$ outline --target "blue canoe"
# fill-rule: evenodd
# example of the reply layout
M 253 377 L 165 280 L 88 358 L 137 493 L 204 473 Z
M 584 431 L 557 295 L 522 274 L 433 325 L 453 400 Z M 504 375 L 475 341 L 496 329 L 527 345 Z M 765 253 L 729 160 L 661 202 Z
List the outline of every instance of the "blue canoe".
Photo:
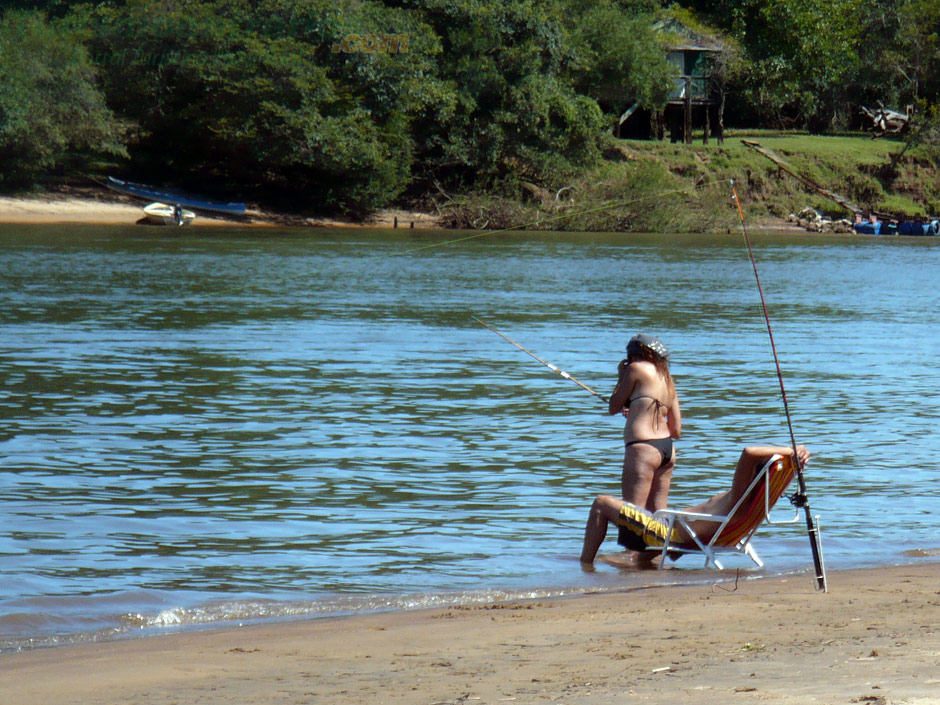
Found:
M 195 210 L 238 216 L 245 215 L 246 207 L 245 203 L 222 203 L 209 201 L 189 195 L 167 190 L 161 190 L 148 186 L 125 181 L 109 176 L 107 180 L 107 186 L 112 189 L 121 193 L 154 202 L 160 202 L 172 205 L 177 205 Z

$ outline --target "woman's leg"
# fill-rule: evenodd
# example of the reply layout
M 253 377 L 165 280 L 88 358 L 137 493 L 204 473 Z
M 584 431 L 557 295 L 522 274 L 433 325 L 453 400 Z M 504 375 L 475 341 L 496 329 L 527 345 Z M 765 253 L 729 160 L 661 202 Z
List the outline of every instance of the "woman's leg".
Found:
M 625 446 L 624 460 L 621 483 L 621 494 L 623 500 L 640 507 L 646 507 L 649 499 L 656 469 L 662 462 L 661 454 L 655 447 L 642 443 Z
M 675 450 L 671 460 L 666 465 L 655 470 L 653 476 L 647 502 L 645 508 L 652 513 L 667 507 L 668 494 L 670 487 L 672 474 L 675 462 Z
M 606 535 L 608 523 L 615 523 L 619 515 L 623 502 L 613 497 L 605 495 L 600 495 L 595 500 L 590 510 L 585 532 L 584 542 L 580 559 L 583 563 L 593 563 L 597 553 Z
M 659 510 L 667 507 L 668 497 L 671 482 L 672 470 L 672 465 L 655 471 L 653 480 L 645 507 L 649 512 L 654 513 Z

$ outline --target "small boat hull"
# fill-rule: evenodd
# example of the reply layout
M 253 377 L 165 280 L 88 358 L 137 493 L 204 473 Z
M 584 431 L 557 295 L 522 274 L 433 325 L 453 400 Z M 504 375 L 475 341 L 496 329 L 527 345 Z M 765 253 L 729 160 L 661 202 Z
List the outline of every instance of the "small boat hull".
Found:
M 144 212 L 148 221 L 154 224 L 181 227 L 190 225 L 195 218 L 195 214 L 191 211 L 178 206 L 174 206 L 162 203 L 152 203 L 144 208 Z
M 120 193 L 155 202 L 178 204 L 185 208 L 212 213 L 216 213 L 233 216 L 245 216 L 246 208 L 245 203 L 223 203 L 208 201 L 198 197 L 168 190 L 163 190 L 144 185 L 125 181 L 109 176 L 106 183 L 108 187 Z
M 933 219 L 927 222 L 921 222 L 905 221 L 885 223 L 879 222 L 866 222 L 858 223 L 853 226 L 855 232 L 859 234 L 886 235 L 925 236 L 937 236 L 940 232 L 940 220 Z

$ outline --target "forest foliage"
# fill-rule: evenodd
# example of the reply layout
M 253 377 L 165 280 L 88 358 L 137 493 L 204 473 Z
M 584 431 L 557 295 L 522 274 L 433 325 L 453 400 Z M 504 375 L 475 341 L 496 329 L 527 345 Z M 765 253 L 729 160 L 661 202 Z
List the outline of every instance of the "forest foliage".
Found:
M 12 0 L 0 18 L 0 187 L 9 189 L 106 167 L 140 181 L 188 187 L 295 209 L 363 214 L 401 198 L 434 191 L 476 189 L 511 190 L 522 181 L 550 184 L 599 161 L 617 115 L 634 102 L 651 109 L 662 105 L 674 84 L 677 69 L 667 61 L 663 37 L 653 26 L 666 14 L 704 29 L 728 46 L 726 125 L 799 128 L 824 133 L 854 127 L 859 104 L 917 105 L 927 121 L 935 120 L 940 84 L 940 0 L 687 0 L 675 6 L 655 0 L 202 0 Z M 921 130 L 919 140 L 931 140 L 938 130 Z

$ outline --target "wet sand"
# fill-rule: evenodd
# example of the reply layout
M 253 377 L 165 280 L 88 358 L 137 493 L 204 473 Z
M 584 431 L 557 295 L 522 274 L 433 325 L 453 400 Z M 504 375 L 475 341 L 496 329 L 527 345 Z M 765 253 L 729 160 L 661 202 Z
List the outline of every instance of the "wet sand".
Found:
M 691 587 L 662 587 L 574 598 L 360 616 L 196 632 L 0 655 L 0 691 L 4 705 L 71 704 L 238 704 L 421 705 L 493 703 L 559 703 L 591 705 L 614 702 L 714 704 L 741 703 L 856 703 L 926 705 L 940 702 L 940 563 L 829 573 L 830 594 L 815 592 L 809 575 L 734 581 Z

